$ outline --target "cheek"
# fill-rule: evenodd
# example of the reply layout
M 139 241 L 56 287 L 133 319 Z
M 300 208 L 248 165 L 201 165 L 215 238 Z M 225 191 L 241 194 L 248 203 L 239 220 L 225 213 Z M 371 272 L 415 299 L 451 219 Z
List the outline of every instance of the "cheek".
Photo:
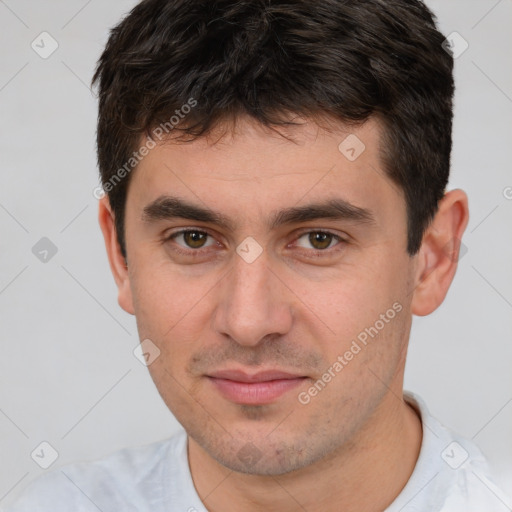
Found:
M 333 336 L 344 339 L 367 326 L 369 322 L 373 322 L 392 305 L 398 295 L 396 290 L 400 289 L 395 279 L 386 275 L 383 271 L 368 265 L 345 266 L 336 271 L 324 272 L 323 276 L 314 280 L 301 278 L 292 281 L 294 292 L 312 314 L 312 318 L 322 321 Z
M 131 277 L 132 294 L 137 323 L 141 337 L 153 339 L 153 338 L 160 339 L 163 333 L 167 330 L 172 327 L 175 309 L 175 295 L 171 293 L 164 279 L 157 277 L 156 273 L 143 272 L 139 271 Z
M 130 277 L 133 298 L 137 319 L 141 321 L 148 330 L 158 337 L 164 336 L 179 323 L 187 320 L 189 314 L 201 301 L 207 294 L 209 290 L 214 283 L 214 279 L 209 279 L 207 275 L 195 277 L 183 274 L 167 262 L 160 264 L 151 260 L 148 254 L 147 258 L 141 257 L 142 264 L 137 264 Z
M 159 268 L 148 265 L 144 267 L 139 266 L 131 279 L 138 333 L 141 340 L 149 339 L 159 348 L 161 357 L 155 363 L 155 371 L 161 364 L 175 376 L 185 374 L 186 364 L 190 355 L 200 349 L 200 342 L 212 337 L 206 334 L 210 328 L 211 314 L 211 304 L 208 300 L 208 293 L 218 280 L 205 276 L 200 279 L 182 275 L 168 265 Z
M 339 356 L 343 356 L 343 373 L 347 376 L 355 377 L 362 365 L 393 366 L 399 358 L 404 332 L 407 326 L 406 302 L 405 304 L 407 280 L 402 268 L 399 273 L 383 257 L 380 261 L 376 258 L 370 263 L 351 266 L 332 274 L 329 279 L 320 282 L 302 281 L 296 283 L 297 294 L 303 298 L 310 310 L 304 309 L 314 338 L 321 340 L 318 345 L 327 363 L 332 365 Z

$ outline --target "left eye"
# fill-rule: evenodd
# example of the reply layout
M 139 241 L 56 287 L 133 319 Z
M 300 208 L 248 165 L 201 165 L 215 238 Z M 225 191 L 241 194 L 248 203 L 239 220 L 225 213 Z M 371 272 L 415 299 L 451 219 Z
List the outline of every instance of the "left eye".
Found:
M 183 247 L 193 249 L 200 249 L 209 245 L 204 244 L 209 236 L 211 238 L 209 234 L 203 231 L 195 230 L 184 230 L 172 234 L 169 238 L 174 239 L 172 240 L 181 239 L 185 244 L 178 244 Z M 212 238 L 211 246 L 214 242 Z
M 331 244 L 333 240 L 342 241 L 341 237 L 337 236 L 332 233 L 320 231 L 313 231 L 302 234 L 297 240 L 306 239 L 306 244 L 310 244 L 315 250 L 319 250 L 321 251 L 330 248 Z M 298 245 L 305 248 L 311 248 L 306 245 L 299 244 Z

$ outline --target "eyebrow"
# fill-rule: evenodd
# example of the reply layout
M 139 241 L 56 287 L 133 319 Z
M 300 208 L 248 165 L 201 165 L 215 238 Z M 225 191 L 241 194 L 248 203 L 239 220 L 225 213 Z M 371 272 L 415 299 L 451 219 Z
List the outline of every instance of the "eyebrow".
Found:
M 356 206 L 341 198 L 334 198 L 320 203 L 316 203 L 295 207 L 291 207 L 272 213 L 268 221 L 268 228 L 273 229 L 285 225 L 321 219 L 344 220 L 352 221 L 363 224 L 375 224 L 375 217 L 370 210 Z M 142 220 L 147 223 L 163 220 L 171 220 L 175 218 L 181 218 L 200 222 L 211 223 L 230 231 L 234 231 L 235 225 L 231 219 L 223 214 L 202 206 L 199 206 L 181 198 L 170 196 L 161 196 L 143 208 Z

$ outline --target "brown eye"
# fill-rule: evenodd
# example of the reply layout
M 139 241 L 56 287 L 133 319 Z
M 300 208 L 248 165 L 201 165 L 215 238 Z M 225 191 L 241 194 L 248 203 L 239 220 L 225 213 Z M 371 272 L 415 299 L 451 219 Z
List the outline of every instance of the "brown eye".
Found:
M 338 243 L 343 242 L 343 239 L 339 236 L 329 232 L 325 231 L 310 231 L 302 234 L 297 240 L 297 245 L 303 248 L 312 250 L 321 251 L 325 251 L 325 250 L 335 246 L 337 244 L 333 244 L 333 241 L 337 241 Z
M 196 231 L 188 231 L 183 233 L 183 238 L 185 242 L 189 247 L 194 248 L 202 248 L 207 238 L 207 233 Z
M 174 233 L 169 236 L 166 240 L 173 240 L 180 247 L 191 250 L 194 249 L 201 249 L 209 246 L 215 243 L 214 239 L 206 232 L 199 230 L 188 229 L 190 230 L 182 230 Z M 211 240 L 207 241 L 209 237 Z
M 332 234 L 323 232 L 311 232 L 308 237 L 311 244 L 315 249 L 321 250 L 325 249 L 329 247 L 334 237 Z

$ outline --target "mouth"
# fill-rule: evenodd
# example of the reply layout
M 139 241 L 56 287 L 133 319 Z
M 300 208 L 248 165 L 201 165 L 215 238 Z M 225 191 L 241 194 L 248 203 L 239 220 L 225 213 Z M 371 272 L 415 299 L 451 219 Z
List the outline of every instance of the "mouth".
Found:
M 276 370 L 270 370 L 259 372 L 255 374 L 250 374 L 240 370 L 225 370 L 214 372 L 206 376 L 220 394 L 225 398 L 235 403 L 251 405 L 262 405 L 272 403 L 289 391 L 300 385 L 309 377 Z

